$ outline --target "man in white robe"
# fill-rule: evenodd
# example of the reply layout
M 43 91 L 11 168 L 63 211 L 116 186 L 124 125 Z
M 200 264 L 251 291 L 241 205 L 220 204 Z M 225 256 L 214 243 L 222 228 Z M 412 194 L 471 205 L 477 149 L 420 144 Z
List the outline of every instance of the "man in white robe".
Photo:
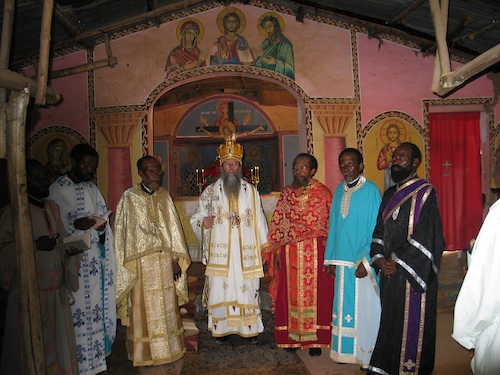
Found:
M 255 187 L 242 179 L 242 165 L 243 147 L 232 139 L 227 141 L 219 147 L 218 154 L 221 164 L 221 178 L 207 187 L 200 197 L 199 205 L 190 222 L 194 232 L 200 243 L 203 243 L 203 262 L 207 265 L 205 273 L 207 280 L 204 293 L 206 306 L 208 310 L 208 328 L 219 343 L 224 337 L 234 334 L 251 339 L 252 343 L 257 343 L 256 336 L 264 330 L 259 302 L 260 280 L 264 275 L 262 264 L 261 249 L 267 245 L 267 222 L 262 208 L 260 196 Z
M 454 310 L 454 325 L 452 337 L 463 346 L 470 350 L 472 372 L 476 375 L 485 375 L 500 374 L 500 295 L 498 291 L 500 284 L 500 274 L 497 270 L 500 266 L 500 200 L 491 206 L 474 244 L 467 273 L 459 293 Z M 496 186 L 500 186 L 500 147 L 495 152 L 494 175 Z
M 107 370 L 106 358 L 110 353 L 116 334 L 115 277 L 116 268 L 113 246 L 113 235 L 107 220 L 107 207 L 102 195 L 96 185 L 91 181 L 98 164 L 98 154 L 92 147 L 86 144 L 77 144 L 71 152 L 72 169 L 64 175 L 58 178 L 50 187 L 50 198 L 58 203 L 62 220 L 67 233 L 71 236 L 86 233 L 90 233 L 91 243 L 90 249 L 84 251 L 79 274 L 79 290 L 74 294 L 75 302 L 72 306 L 72 312 L 76 338 L 77 356 L 80 374 L 94 375 Z

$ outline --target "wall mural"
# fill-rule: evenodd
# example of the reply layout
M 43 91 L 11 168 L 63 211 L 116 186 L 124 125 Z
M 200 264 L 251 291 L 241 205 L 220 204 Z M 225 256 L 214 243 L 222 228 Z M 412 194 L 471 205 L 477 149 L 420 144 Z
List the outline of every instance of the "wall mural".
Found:
M 295 73 L 293 49 L 291 42 L 284 36 L 285 26 L 283 18 L 278 13 L 268 12 L 262 15 L 258 21 L 258 27 L 260 34 L 266 38 L 263 42 L 254 66 L 275 71 L 284 75 L 291 79 L 295 79 Z
M 210 98 L 193 107 L 180 122 L 177 128 L 177 138 L 213 139 L 208 143 L 197 143 L 195 147 L 173 145 L 174 159 L 174 191 L 176 196 L 197 196 L 203 188 L 216 180 L 219 175 L 219 166 L 216 160 L 218 147 L 224 139 L 237 139 L 250 136 L 254 134 L 264 134 L 271 135 L 273 131 L 270 121 L 260 109 L 248 101 L 244 101 L 232 96 L 222 96 Z M 269 161 L 279 159 L 278 142 L 276 138 L 263 140 L 256 138 L 245 140 L 237 140 L 244 147 L 243 170 L 243 175 L 249 182 L 253 179 L 260 193 L 267 193 L 279 189 L 279 169 Z M 258 181 L 254 178 L 258 172 Z
M 28 158 L 35 159 L 41 162 L 44 166 L 52 182 L 56 180 L 57 178 L 71 169 L 70 152 L 75 145 L 81 143 L 87 143 L 83 137 L 70 128 L 60 126 L 57 126 L 44 129 L 33 136 L 28 143 Z
M 363 140 L 364 174 L 367 178 L 376 184 L 382 192 L 394 184 L 390 175 L 390 170 L 393 152 L 398 145 L 404 142 L 411 142 L 417 145 L 420 149 L 423 155 L 425 151 L 423 138 L 418 129 L 421 126 L 411 117 L 399 112 L 388 112 L 380 115 L 375 118 L 367 124 L 361 136 Z M 416 173 L 421 177 L 426 178 L 425 171 L 425 160 L 423 160 Z
M 398 119 L 388 119 L 380 127 L 379 137 L 383 145 L 378 155 L 377 166 L 378 170 L 384 170 L 384 191 L 395 184 L 391 177 L 390 171 L 392 163 L 392 158 L 394 150 L 402 143 L 406 141 L 406 128 L 403 122 Z
M 242 65 L 253 66 L 274 71 L 282 74 L 291 79 L 295 79 L 295 73 L 293 47 L 289 39 L 284 36 L 285 22 L 279 14 L 272 12 L 266 12 L 258 19 L 257 29 L 264 39 L 261 46 L 252 48 L 242 34 L 246 27 L 246 18 L 243 12 L 238 8 L 230 7 L 222 10 L 218 15 L 216 22 L 218 28 L 222 34 L 213 44 L 210 54 L 210 65 Z M 188 18 L 178 23 L 176 35 L 180 43 L 168 55 L 165 67 L 165 77 L 168 78 L 189 70 L 205 66 L 207 57 L 199 46 L 205 34 L 205 29 L 201 21 L 194 18 Z
M 238 64 L 247 65 L 253 65 L 255 61 L 254 56 L 246 39 L 241 34 L 244 30 L 246 26 L 246 18 L 243 12 L 237 8 L 230 7 L 223 10 L 218 14 L 217 21 L 217 25 L 222 34 L 213 45 L 210 57 L 210 65 Z
M 495 161 L 493 158 L 496 151 L 500 146 L 500 133 L 500 126 L 497 126 L 496 131 L 495 133 L 498 134 L 494 139 L 495 139 L 494 144 L 495 145 L 491 155 L 492 155 L 492 161 L 490 181 L 490 187 L 493 192 L 497 194 L 497 198 L 499 196 L 500 192 L 500 186 L 497 186 L 496 182 L 495 181 L 494 176 L 495 170 L 494 172 Z M 495 136 L 495 134 L 491 135 Z
M 195 137 L 208 136 L 214 138 L 224 139 L 229 132 L 234 133 L 236 138 L 252 135 L 257 132 L 262 133 L 273 133 L 267 115 L 249 101 L 244 101 L 235 97 L 226 97 L 224 98 L 214 98 L 202 102 L 191 109 L 180 122 L 177 132 L 177 137 Z
M 193 18 L 187 18 L 179 23 L 176 30 L 176 35 L 181 44 L 172 49 L 167 58 L 165 69 L 165 78 L 176 75 L 185 71 L 205 66 L 205 58 L 206 58 L 198 47 L 198 43 L 202 41 L 204 36 L 205 31 L 201 22 Z

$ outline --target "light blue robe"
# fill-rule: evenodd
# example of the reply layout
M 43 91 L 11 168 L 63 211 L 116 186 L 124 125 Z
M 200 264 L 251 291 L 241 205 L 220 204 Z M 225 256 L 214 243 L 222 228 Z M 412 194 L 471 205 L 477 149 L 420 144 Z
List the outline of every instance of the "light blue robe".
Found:
M 324 265 L 336 265 L 335 292 L 332 319 L 332 341 L 330 357 L 338 363 L 357 363 L 367 367 L 369 363 L 378 332 L 380 316 L 379 279 L 374 270 L 369 264 L 370 256 L 370 246 L 381 200 L 380 192 L 377 186 L 361 176 L 356 186 L 349 188 L 345 182 L 338 185 L 334 194 L 330 215 L 330 224 L 325 255 Z M 355 278 L 355 270 L 361 261 L 368 272 L 368 276 L 361 278 Z

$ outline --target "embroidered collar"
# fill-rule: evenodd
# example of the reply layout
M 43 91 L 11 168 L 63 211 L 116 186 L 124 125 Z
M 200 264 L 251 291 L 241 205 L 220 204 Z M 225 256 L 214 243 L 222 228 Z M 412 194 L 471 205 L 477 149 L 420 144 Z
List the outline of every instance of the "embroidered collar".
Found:
M 358 183 L 354 186 L 350 188 L 348 186 L 347 182 L 344 182 L 344 186 L 343 187 L 344 193 L 342 197 L 341 208 L 341 214 L 343 218 L 346 218 L 349 212 L 350 202 L 352 194 L 358 190 L 363 186 L 366 181 L 366 179 L 364 176 L 360 175 L 358 179 L 359 179 Z

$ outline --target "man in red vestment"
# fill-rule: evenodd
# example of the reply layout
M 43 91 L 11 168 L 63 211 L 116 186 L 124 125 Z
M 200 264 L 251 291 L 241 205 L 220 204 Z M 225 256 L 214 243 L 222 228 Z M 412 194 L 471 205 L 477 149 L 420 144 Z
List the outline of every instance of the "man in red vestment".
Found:
M 300 154 L 295 157 L 293 167 L 294 181 L 284 189 L 280 196 L 269 227 L 268 241 L 269 247 L 265 257 L 269 265 L 269 273 L 273 279 L 269 289 L 275 308 L 275 338 L 277 346 L 288 350 L 309 349 L 310 356 L 321 356 L 321 348 L 329 348 L 331 341 L 331 321 L 334 280 L 332 276 L 326 273 L 323 264 L 332 195 L 329 189 L 313 177 L 317 170 L 317 160 L 310 154 Z

